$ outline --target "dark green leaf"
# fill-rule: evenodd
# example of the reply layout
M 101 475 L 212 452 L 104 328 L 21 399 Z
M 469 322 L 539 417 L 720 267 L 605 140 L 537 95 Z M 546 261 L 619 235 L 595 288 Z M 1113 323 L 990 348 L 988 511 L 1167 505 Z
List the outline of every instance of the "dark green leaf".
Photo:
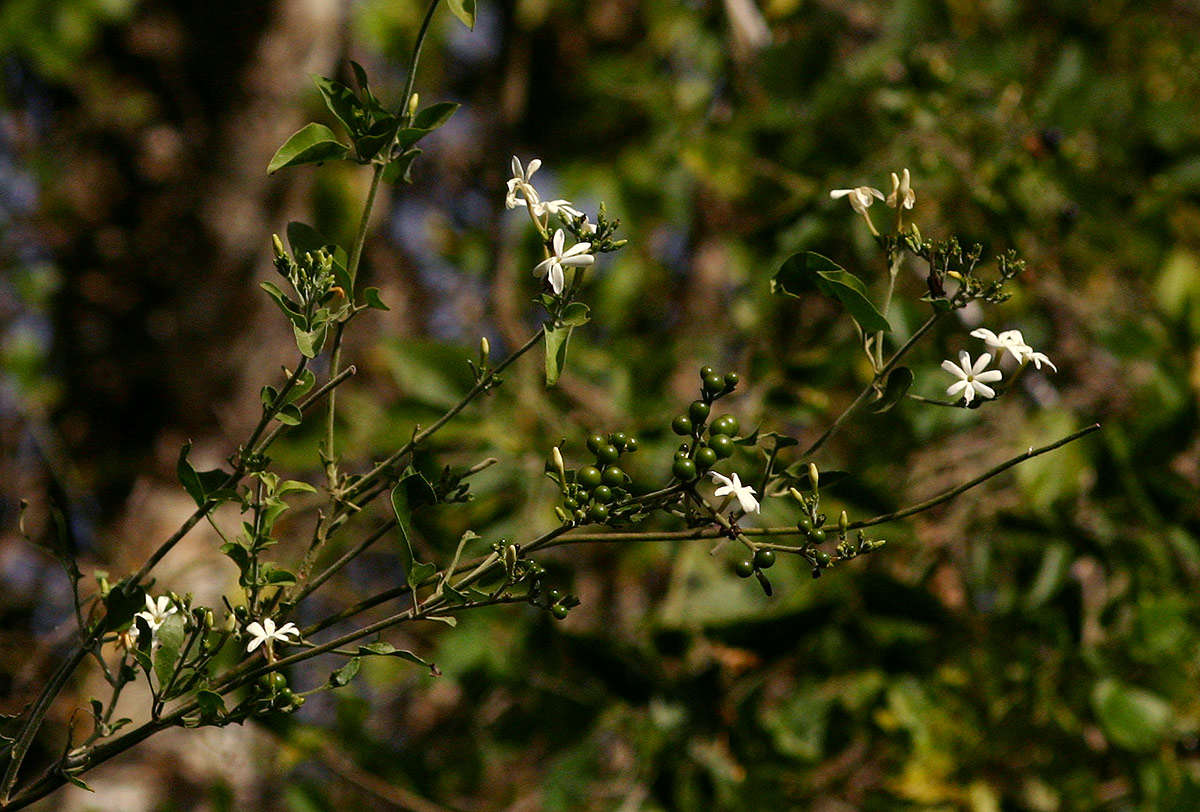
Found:
M 314 81 L 322 95 L 328 108 L 346 128 L 351 134 L 357 134 L 366 118 L 366 114 L 357 98 L 350 89 L 338 82 L 324 77 L 314 76 Z
M 336 670 L 330 675 L 329 684 L 334 687 L 343 687 L 353 680 L 360 670 L 361 662 L 357 656 L 347 661 L 345 665 Z
M 368 132 L 356 138 L 355 143 L 356 151 L 360 160 L 365 161 L 371 160 L 384 148 L 390 146 L 395 139 L 399 124 L 399 120 L 390 115 L 372 125 Z
M 218 718 L 225 713 L 225 708 L 224 701 L 220 694 L 210 690 L 205 689 L 198 692 L 196 696 L 196 700 L 202 718 L 207 721 L 212 721 Z
M 414 589 L 423 581 L 431 576 L 437 571 L 433 564 L 420 562 L 416 560 L 411 541 L 412 532 L 409 484 L 410 477 L 396 484 L 391 493 L 391 502 L 401 535 L 400 557 L 407 585 Z
M 301 257 L 306 253 L 315 253 L 332 245 L 332 241 L 328 240 L 313 227 L 300 221 L 292 221 L 287 224 L 286 233 L 289 246 L 294 256 Z
M 906 367 L 897 367 L 890 372 L 886 380 L 883 392 L 873 401 L 869 404 L 869 408 L 876 413 L 883 413 L 888 411 L 903 399 L 914 380 L 914 374 Z
M 358 651 L 359 656 L 388 656 L 403 659 L 429 668 L 434 675 L 440 674 L 435 665 L 408 650 L 397 649 L 389 643 L 383 642 L 377 642 L 359 646 Z
M 421 110 L 413 117 L 412 124 L 414 128 L 430 131 L 445 124 L 460 106 L 459 104 L 450 102 L 439 102 Z
M 262 281 L 260 286 L 273 300 L 286 317 L 295 325 L 302 325 L 305 321 L 298 304 L 285 295 L 277 285 L 269 281 Z
M 421 154 L 422 150 L 414 147 L 407 150 L 387 164 L 383 174 L 383 181 L 390 183 L 396 183 L 402 181 L 406 183 L 412 183 L 411 170 L 415 158 Z
M 814 252 L 804 251 L 790 257 L 771 280 L 772 292 L 796 297 L 815 289 L 828 296 L 838 299 L 866 332 L 891 331 L 888 322 L 869 300 L 865 286 L 859 279 L 826 257 Z
M 368 307 L 386 311 L 391 309 L 381 300 L 378 288 L 372 287 L 368 287 L 363 291 L 364 300 Z
M 473 30 L 476 18 L 476 0 L 446 0 L 450 10 L 464 25 Z
M 181 648 L 185 637 L 185 620 L 183 614 L 175 613 L 167 616 L 157 630 L 155 637 L 157 645 L 153 653 L 153 666 L 160 690 L 165 689 L 179 661 Z
M 302 421 L 302 413 L 298 406 L 294 404 L 287 404 L 280 409 L 275 415 L 275 419 L 286 425 L 292 426 L 299 425 Z
M 349 151 L 348 147 L 337 141 L 335 135 L 329 128 L 317 123 L 310 123 L 290 137 L 279 149 L 269 163 L 268 174 L 272 174 L 282 168 L 310 163 L 320 163 L 331 160 L 339 160 L 345 158 Z
M 321 352 L 326 336 L 327 331 L 324 325 L 312 331 L 305 331 L 294 325 L 294 333 L 298 349 L 307 358 L 314 358 Z
M 575 327 L 584 325 L 590 321 L 590 310 L 587 305 L 581 302 L 572 302 L 564 308 L 560 321 L 564 325 Z
M 228 498 L 234 494 L 229 487 L 222 487 L 229 481 L 229 474 L 221 469 L 215 469 L 207 471 L 196 471 L 187 459 L 192 443 L 188 441 L 181 449 L 177 463 L 177 475 L 182 485 L 198 506 L 203 506 L 208 500 Z
M 555 327 L 547 323 L 544 327 L 545 335 L 545 378 L 547 387 L 556 386 L 565 364 L 567 345 L 573 327 L 569 325 Z
M 1111 741 L 1120 747 L 1131 750 L 1148 752 L 1157 748 L 1169 731 L 1174 715 L 1170 705 L 1157 695 L 1119 682 L 1112 678 L 1105 678 L 1097 682 L 1092 691 L 1092 704 L 1098 718 Z

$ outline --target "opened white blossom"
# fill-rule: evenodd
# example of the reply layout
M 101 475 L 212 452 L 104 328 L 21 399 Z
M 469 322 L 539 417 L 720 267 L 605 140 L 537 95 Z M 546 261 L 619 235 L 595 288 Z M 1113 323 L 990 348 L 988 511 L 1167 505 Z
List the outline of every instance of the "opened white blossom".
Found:
M 973 365 L 967 351 L 960 351 L 958 364 L 946 359 L 941 365 L 943 369 L 959 379 L 946 389 L 946 394 L 953 397 L 961 394 L 968 404 L 972 402 L 976 395 L 986 398 L 995 397 L 995 391 L 986 384 L 998 382 L 1004 377 L 999 369 L 987 370 L 992 358 L 991 353 L 983 353 Z
M 507 182 L 506 208 L 511 209 L 524 204 L 537 214 L 536 208 L 543 205 L 536 190 L 532 185 L 531 179 L 543 163 L 540 159 L 531 159 L 527 167 L 523 167 L 519 159 L 514 155 L 511 164 L 512 176 Z
M 287 644 L 298 642 L 300 635 L 298 627 L 292 622 L 288 622 L 281 627 L 277 628 L 274 620 L 266 617 L 262 622 L 254 621 L 246 625 L 246 632 L 252 636 L 247 646 L 247 653 L 255 651 L 260 645 L 266 644 L 269 652 L 274 640 Z M 293 635 L 295 639 L 291 639 Z
M 552 255 L 535 266 L 534 274 L 540 278 L 547 277 L 556 295 L 561 293 L 565 282 L 564 267 L 579 267 L 593 264 L 595 258 L 588 253 L 592 244 L 588 242 L 578 243 L 564 250 L 565 236 L 563 229 L 557 229 L 552 240 Z
M 757 513 L 760 509 L 760 503 L 756 498 L 754 488 L 748 485 L 742 485 L 738 473 L 734 472 L 730 478 L 714 471 L 708 473 L 720 485 L 714 492 L 717 497 L 732 495 L 737 499 L 745 513 Z
M 576 218 L 584 216 L 583 212 L 573 206 L 572 202 L 562 199 L 556 199 L 539 203 L 535 203 L 532 207 L 535 216 L 543 216 L 547 214 L 551 214 L 556 215 L 565 214 Z
M 911 179 L 909 171 L 906 167 L 899 177 L 893 172 L 891 176 L 893 188 L 886 200 L 888 206 L 895 208 L 913 209 L 915 204 L 915 192 L 911 187 Z
M 160 596 L 156 601 L 148 594 L 144 597 L 147 609 L 136 614 L 135 618 L 140 617 L 146 622 L 152 633 L 157 631 L 170 615 L 177 613 L 177 608 L 168 596 Z
M 1024 340 L 1022 333 L 1018 330 L 1010 330 L 996 334 L 985 328 L 980 328 L 971 332 L 971 336 L 984 340 L 989 347 L 1010 353 L 1017 362 L 1023 364 L 1031 362 L 1040 370 L 1043 362 L 1057 373 L 1057 368 L 1044 353 L 1034 351 L 1032 347 Z
M 883 201 L 885 197 L 881 191 L 872 187 L 862 186 L 848 189 L 835 189 L 830 192 L 830 197 L 834 199 L 849 198 L 849 203 L 857 213 L 865 215 L 875 199 Z

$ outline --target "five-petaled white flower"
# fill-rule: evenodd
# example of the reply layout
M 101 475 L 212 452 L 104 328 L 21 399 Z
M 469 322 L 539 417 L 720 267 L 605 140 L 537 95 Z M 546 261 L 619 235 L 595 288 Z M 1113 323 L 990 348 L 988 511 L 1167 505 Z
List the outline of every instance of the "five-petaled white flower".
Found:
M 548 277 L 550 285 L 556 294 L 561 294 L 564 284 L 564 267 L 573 266 L 585 266 L 593 264 L 595 257 L 587 253 L 591 246 L 590 242 L 577 243 L 564 251 L 565 235 L 563 229 L 557 229 L 552 240 L 553 254 L 538 264 L 534 269 L 534 274 L 539 277 Z
M 985 370 L 992 359 L 991 353 L 983 353 L 973 366 L 969 355 L 966 351 L 960 351 L 958 365 L 949 360 L 942 361 L 942 368 L 959 379 L 946 390 L 947 395 L 954 396 L 961 393 L 967 404 L 972 402 L 976 394 L 986 398 L 995 397 L 995 391 L 986 384 L 1000 381 L 1003 376 L 1000 370 Z
M 266 617 L 262 622 L 254 621 L 246 625 L 246 631 L 252 636 L 247 646 L 247 653 L 255 651 L 260 645 L 266 644 L 268 654 L 272 653 L 273 641 L 277 640 L 283 643 L 291 644 L 299 641 L 299 628 L 290 621 L 277 629 L 274 620 Z M 295 640 L 290 639 L 293 635 Z
M 754 488 L 748 485 L 743 485 L 737 473 L 733 473 L 731 479 L 713 470 L 708 473 L 719 485 L 714 494 L 719 497 L 728 495 L 732 495 L 736 497 L 745 513 L 759 512 L 760 508 L 759 502 L 756 498 Z
M 574 207 L 571 202 L 563 199 L 557 199 L 533 204 L 532 208 L 535 215 L 540 217 L 549 214 L 557 215 L 564 214 L 577 218 L 584 216 L 583 212 Z
M 984 340 L 989 347 L 1009 352 L 1017 362 L 1022 364 L 1033 362 L 1036 368 L 1040 370 L 1043 363 L 1047 365 L 1057 373 L 1057 368 L 1044 353 L 1036 352 L 1025 341 L 1022 334 L 1019 330 L 1010 330 L 1002 332 L 998 335 L 985 328 L 980 328 L 971 332 L 971 336 Z
M 160 596 L 156 601 L 146 594 L 145 599 L 147 609 L 136 614 L 135 618 L 140 617 L 145 621 L 152 633 L 156 633 L 159 628 L 171 614 L 176 613 L 177 609 L 168 596 Z
M 835 189 L 830 192 L 830 198 L 839 199 L 843 197 L 849 197 L 849 202 L 855 212 L 866 216 L 867 210 L 873 203 L 873 199 L 884 200 L 885 198 L 881 191 L 872 187 L 862 186 L 848 189 Z
M 915 202 L 915 193 L 911 186 L 911 180 L 909 170 L 904 168 L 899 178 L 895 172 L 891 173 L 893 189 L 886 199 L 886 204 L 893 208 L 913 209 Z
M 543 163 L 540 159 L 531 159 L 527 167 L 523 167 L 519 159 L 514 155 L 511 164 L 512 176 L 507 182 L 506 208 L 513 209 L 520 205 L 524 205 L 530 208 L 536 215 L 540 213 L 536 210 L 543 205 L 536 190 L 530 180 Z

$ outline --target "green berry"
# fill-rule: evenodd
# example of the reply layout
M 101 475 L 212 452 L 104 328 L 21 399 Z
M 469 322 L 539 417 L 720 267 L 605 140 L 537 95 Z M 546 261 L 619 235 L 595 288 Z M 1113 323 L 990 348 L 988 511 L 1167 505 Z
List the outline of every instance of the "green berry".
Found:
M 807 533 L 807 536 L 810 542 L 814 544 L 823 544 L 826 540 L 826 532 L 820 528 L 815 528 Z
M 587 519 L 587 512 L 583 508 L 579 508 L 574 511 L 574 515 L 575 521 L 582 523 Z
M 723 415 L 715 420 L 710 427 L 710 433 L 719 435 L 736 436 L 739 429 L 739 422 L 733 415 Z
M 602 484 L 593 489 L 592 494 L 593 499 L 599 503 L 606 504 L 612 501 L 613 495 L 612 489 L 608 486 Z
M 759 549 L 755 551 L 754 560 L 754 566 L 761 570 L 769 569 L 775 562 L 776 556 L 774 551 L 769 549 Z
M 607 521 L 609 514 L 609 510 L 607 505 L 597 503 L 592 505 L 588 511 L 588 517 L 592 522 L 601 523 Z
M 700 368 L 700 376 L 702 380 L 707 377 L 714 374 L 714 369 L 710 366 L 705 365 Z
M 576 477 L 577 480 L 585 489 L 590 490 L 603 482 L 601 472 L 597 467 L 591 466 L 586 466 L 578 470 Z
M 831 558 L 829 554 L 823 551 L 818 551 L 816 554 L 816 560 L 821 567 L 828 567 L 831 563 Z
M 602 446 L 606 445 L 606 440 L 602 435 L 594 434 L 589 437 L 587 441 L 587 447 L 591 453 L 596 454 Z
M 619 457 L 620 452 L 616 446 L 612 444 L 605 444 L 595 453 L 598 463 L 611 463 L 616 462 Z
M 561 591 L 555 588 L 547 590 L 546 595 L 550 603 L 556 603 L 561 600 L 562 596 Z
M 716 451 L 710 447 L 704 446 L 697 449 L 694 459 L 697 469 L 703 471 L 712 467 L 718 461 L 718 455 Z
M 714 373 L 704 376 L 703 381 L 703 389 L 706 394 L 713 395 L 723 392 L 725 386 L 724 377 Z
M 811 518 L 807 515 L 803 515 L 797 522 L 797 526 L 799 530 L 807 535 L 815 528 Z
M 675 477 L 684 482 L 689 482 L 695 479 L 697 475 L 697 466 L 691 459 L 684 458 L 675 460 L 672 470 Z
M 726 390 L 731 390 L 735 388 L 739 381 L 739 375 L 735 372 L 728 372 L 724 378 Z
M 272 693 L 277 693 L 284 690 L 288 687 L 288 681 L 285 675 L 277 671 L 264 675 L 260 680 L 260 685 Z
M 577 500 L 573 498 L 564 499 L 563 506 L 565 508 L 569 511 L 573 511 L 579 507 L 579 504 Z
M 692 403 L 689 407 L 689 415 L 694 424 L 702 424 L 707 418 L 711 410 L 711 406 L 703 401 L 697 400 Z
M 567 607 L 560 604 L 556 604 L 551 606 L 550 610 L 553 616 L 558 620 L 563 620 L 569 615 L 569 610 Z
M 719 434 L 709 437 L 709 446 L 720 459 L 728 458 L 734 453 L 735 445 L 731 437 Z
M 692 420 L 686 415 L 680 415 L 675 417 L 672 423 L 672 431 L 677 434 L 684 436 L 692 434 L 693 428 Z
M 755 565 L 750 559 L 745 559 L 737 562 L 734 567 L 734 571 L 739 578 L 749 578 L 755 573 Z
M 629 437 L 623 432 L 615 432 L 609 435 L 609 442 L 618 448 L 618 450 L 623 450 L 626 446 Z
M 619 467 L 615 465 L 609 465 L 604 470 L 602 475 L 604 484 L 613 487 L 619 487 L 624 485 L 627 477 L 624 471 Z
M 636 452 L 638 449 L 638 441 L 636 437 L 631 436 L 626 439 L 625 448 L 624 450 L 627 452 Z

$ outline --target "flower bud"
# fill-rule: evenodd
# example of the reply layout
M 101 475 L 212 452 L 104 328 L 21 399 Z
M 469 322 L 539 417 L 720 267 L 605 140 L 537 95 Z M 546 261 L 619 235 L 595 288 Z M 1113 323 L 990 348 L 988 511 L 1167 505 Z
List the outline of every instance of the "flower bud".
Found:
M 410 117 L 414 116 L 419 105 L 419 93 L 413 92 L 409 99 L 407 112 Z
M 844 536 L 848 528 L 848 516 L 846 511 L 842 509 L 838 521 L 838 526 L 839 534 Z
M 272 237 L 274 251 L 277 258 L 283 258 L 286 254 L 283 244 L 280 238 L 277 234 L 273 234 Z
M 818 490 L 819 474 L 817 466 L 812 463 L 808 463 L 808 471 L 814 493 Z
M 486 336 L 480 338 L 480 356 L 481 362 L 485 362 L 488 360 L 490 353 L 490 344 Z
M 555 468 L 559 476 L 560 483 L 565 486 L 566 480 L 564 461 L 558 446 L 554 446 L 552 449 L 552 457 Z

